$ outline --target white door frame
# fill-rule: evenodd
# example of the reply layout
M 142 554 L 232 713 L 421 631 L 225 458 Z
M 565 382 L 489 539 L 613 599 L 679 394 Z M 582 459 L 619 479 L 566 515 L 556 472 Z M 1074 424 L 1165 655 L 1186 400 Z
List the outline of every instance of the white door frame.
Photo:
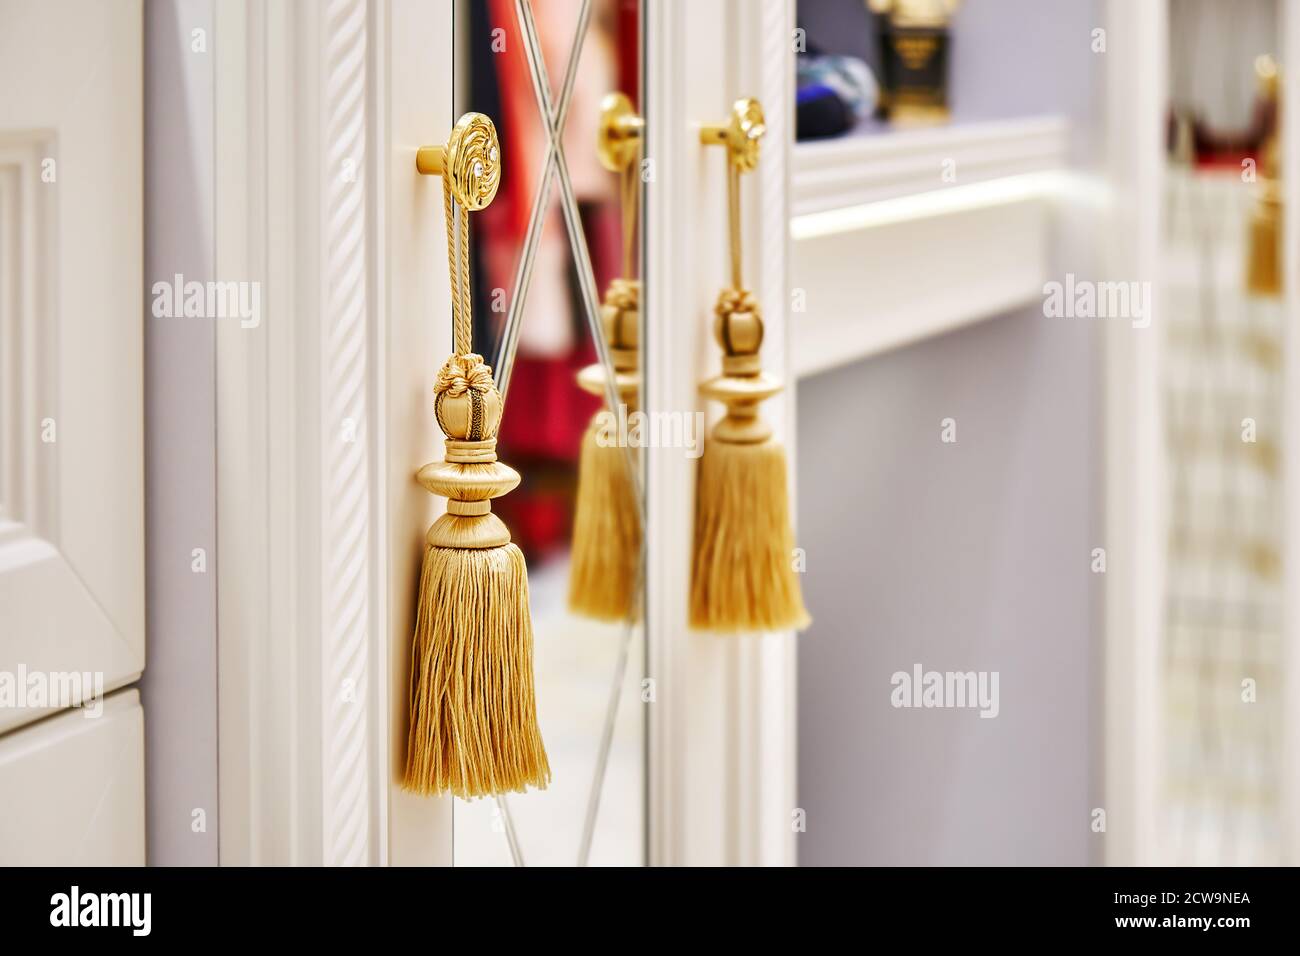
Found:
M 441 442 L 429 399 L 433 374 L 450 349 L 443 242 L 437 182 L 414 174 L 415 147 L 443 140 L 452 127 L 452 0 L 331 0 L 319 5 L 239 1 L 216 5 L 216 278 L 261 282 L 262 325 L 219 327 L 217 344 L 220 841 L 222 863 L 451 864 L 451 801 L 414 798 L 397 787 L 405 750 L 408 646 L 423 535 L 439 504 L 412 480 L 415 468 L 439 456 Z M 648 399 L 669 408 L 699 408 L 695 387 L 716 357 L 706 321 L 724 272 L 722 160 L 697 146 L 697 126 L 723 118 L 735 96 L 758 95 L 766 108 L 769 128 L 760 171 L 746 179 L 749 274 L 758 276 L 768 324 L 764 361 L 777 374 L 785 372 L 786 172 L 792 113 L 791 0 L 692 6 L 682 0 L 646 3 L 648 155 L 658 163 L 659 181 L 649 186 L 647 377 Z M 651 863 L 793 863 L 794 753 L 794 643 L 790 634 L 721 639 L 685 631 L 693 473 L 681 455 L 649 458 L 648 647 L 658 694 L 650 713 L 648 825 Z M 765 408 L 780 434 L 791 440 L 792 388 Z
M 760 277 L 756 287 L 767 322 L 762 356 L 767 369 L 786 378 L 790 387 L 763 407 L 793 459 L 794 388 L 787 366 L 788 157 L 793 136 L 794 6 L 792 0 L 733 0 L 705 5 L 684 0 L 655 0 L 645 6 L 645 102 L 648 159 L 654 176 L 646 185 L 646 327 L 644 331 L 647 409 L 674 411 L 703 409 L 697 384 L 719 367 L 718 350 L 710 335 L 712 307 L 726 275 L 725 170 L 721 153 L 699 145 L 699 127 L 724 121 L 735 98 L 756 95 L 764 107 L 768 127 L 757 172 L 744 177 L 745 274 Z M 796 774 L 795 639 L 790 633 L 725 637 L 690 632 L 687 627 L 695 464 L 674 449 L 650 449 L 647 458 L 647 677 L 655 682 L 656 698 L 649 713 L 649 862 L 653 865 L 793 865 Z
M 260 328 L 221 327 L 218 334 L 218 510 L 221 862 L 262 864 L 450 863 L 450 806 L 448 801 L 414 801 L 395 788 L 405 741 L 405 668 L 420 545 L 437 503 L 413 481 L 414 469 L 440 452 L 429 395 L 433 373 L 449 349 L 447 322 L 435 321 L 447 296 L 445 272 L 429 267 L 444 257 L 434 189 L 413 173 L 415 148 L 451 130 L 451 4 L 398 0 L 333 0 L 320 4 L 270 4 L 244 0 L 216 5 L 216 278 L 260 282 L 263 319 Z
M 1106 579 L 1103 689 L 1103 744 L 1106 833 L 1104 860 L 1109 865 L 1148 865 L 1160 861 L 1158 805 L 1162 784 L 1160 643 L 1163 630 L 1165 547 L 1164 421 L 1160 404 L 1160 295 L 1156 294 L 1150 326 L 1141 330 L 1116 322 L 1107 331 L 1105 359 L 1105 547 L 1112 560 Z M 1107 171 L 1111 184 L 1108 273 L 1115 279 L 1148 278 L 1158 290 L 1165 152 L 1163 119 L 1166 103 L 1167 0 L 1108 0 L 1105 10 L 1107 36 Z

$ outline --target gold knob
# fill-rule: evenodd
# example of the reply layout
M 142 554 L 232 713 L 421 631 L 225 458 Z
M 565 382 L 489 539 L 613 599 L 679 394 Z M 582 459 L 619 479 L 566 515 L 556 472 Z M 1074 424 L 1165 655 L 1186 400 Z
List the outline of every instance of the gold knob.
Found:
M 471 211 L 481 210 L 489 205 L 495 196 L 501 180 L 501 152 L 497 133 L 490 118 L 481 113 L 471 112 L 460 117 L 445 145 L 423 146 L 416 151 L 416 167 L 419 174 L 443 176 L 448 179 L 453 195 L 462 208 Z
M 640 148 L 640 140 L 643 134 L 644 121 L 636 112 L 631 100 L 622 92 L 614 92 L 606 95 L 602 100 L 597 145 L 597 152 L 601 163 L 608 170 L 616 172 L 623 170 L 636 161 Z
M 707 125 L 700 128 L 699 137 L 701 144 L 727 146 L 730 163 L 742 171 L 751 171 L 756 168 L 759 156 L 759 141 L 766 132 L 763 110 L 758 100 L 753 98 L 743 98 L 734 102 L 728 122 L 720 125 Z

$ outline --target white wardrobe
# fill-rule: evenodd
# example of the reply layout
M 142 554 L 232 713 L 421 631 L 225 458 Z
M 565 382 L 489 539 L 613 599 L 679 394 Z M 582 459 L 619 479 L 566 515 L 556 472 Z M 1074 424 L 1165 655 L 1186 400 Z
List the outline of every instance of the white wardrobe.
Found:
M 139 0 L 108 3 L 2 0 L 0 9 L 0 216 L 0 864 L 141 864 L 145 859 L 144 724 L 136 683 L 145 666 L 142 239 L 142 20 Z

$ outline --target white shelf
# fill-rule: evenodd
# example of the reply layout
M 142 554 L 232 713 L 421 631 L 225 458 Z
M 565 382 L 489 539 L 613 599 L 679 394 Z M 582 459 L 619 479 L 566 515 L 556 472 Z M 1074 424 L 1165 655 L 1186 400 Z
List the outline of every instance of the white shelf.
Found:
M 794 148 L 792 190 L 792 285 L 803 292 L 804 312 L 794 311 L 793 362 L 797 375 L 810 375 L 1005 313 L 1040 298 L 1048 276 L 1052 197 L 1060 185 L 1066 165 L 1067 123 L 1061 118 L 1049 117 L 852 136 L 834 141 L 799 144 Z
M 884 132 L 874 125 L 860 134 L 834 139 L 798 143 L 793 149 L 791 203 L 791 215 L 796 217 L 948 188 L 954 185 L 943 178 L 949 162 L 960 185 L 1061 168 L 1066 157 L 1067 123 L 1063 118 L 1052 116 L 1003 121 L 963 124 Z

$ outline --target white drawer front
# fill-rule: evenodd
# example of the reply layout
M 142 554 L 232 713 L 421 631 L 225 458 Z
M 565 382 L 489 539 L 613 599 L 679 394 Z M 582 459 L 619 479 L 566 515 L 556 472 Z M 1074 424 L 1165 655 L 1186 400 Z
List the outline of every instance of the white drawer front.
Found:
M 74 709 L 0 737 L 0 865 L 143 865 L 145 861 L 144 718 L 137 690 L 127 689 L 105 698 L 98 717 L 87 716 L 93 711 Z

